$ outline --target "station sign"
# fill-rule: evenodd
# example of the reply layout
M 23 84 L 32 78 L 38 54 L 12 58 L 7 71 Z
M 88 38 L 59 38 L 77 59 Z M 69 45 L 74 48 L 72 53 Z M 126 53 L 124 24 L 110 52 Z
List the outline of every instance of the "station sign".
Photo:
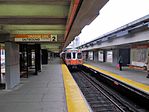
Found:
M 52 43 L 53 42 L 57 41 L 57 35 L 52 35 L 50 36 L 51 38 Z
M 16 34 L 15 37 L 14 41 L 17 42 L 56 42 L 57 40 L 57 35 L 45 34 Z

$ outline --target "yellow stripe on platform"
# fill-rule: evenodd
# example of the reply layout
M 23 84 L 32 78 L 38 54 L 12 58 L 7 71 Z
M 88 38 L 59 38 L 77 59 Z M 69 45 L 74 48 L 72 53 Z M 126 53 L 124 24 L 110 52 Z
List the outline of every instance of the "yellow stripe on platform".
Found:
M 66 66 L 67 65 L 62 64 L 62 70 L 64 82 L 65 90 L 67 105 L 68 112 L 89 112 L 89 109 L 85 101 L 82 97 L 81 92 L 80 94 L 80 90 L 73 78 L 70 73 Z
M 136 88 L 149 94 L 149 86 L 141 83 L 137 82 L 134 81 L 123 77 L 118 75 L 119 74 L 115 74 L 113 73 L 99 68 L 88 64 L 82 64 L 84 65 L 95 70 L 107 75 L 111 77 L 121 81 L 121 82 L 125 82 L 124 83 Z

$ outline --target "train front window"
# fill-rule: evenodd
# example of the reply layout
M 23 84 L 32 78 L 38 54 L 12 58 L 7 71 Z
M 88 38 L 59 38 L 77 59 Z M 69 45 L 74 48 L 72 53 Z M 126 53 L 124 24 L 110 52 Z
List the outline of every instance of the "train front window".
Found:
M 73 53 L 73 59 L 77 58 L 76 57 L 76 53 L 74 51 Z
M 78 53 L 77 57 L 78 59 L 82 59 L 82 54 L 80 53 Z
M 66 59 L 71 59 L 71 53 L 67 53 L 66 57 L 68 58 Z

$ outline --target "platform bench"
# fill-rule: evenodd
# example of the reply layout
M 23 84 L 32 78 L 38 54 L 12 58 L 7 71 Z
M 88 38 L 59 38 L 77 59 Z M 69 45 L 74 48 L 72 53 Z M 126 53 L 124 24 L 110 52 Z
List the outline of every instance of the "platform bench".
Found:
M 146 70 L 146 66 L 138 66 L 129 64 L 128 67 L 132 69 L 142 70 Z

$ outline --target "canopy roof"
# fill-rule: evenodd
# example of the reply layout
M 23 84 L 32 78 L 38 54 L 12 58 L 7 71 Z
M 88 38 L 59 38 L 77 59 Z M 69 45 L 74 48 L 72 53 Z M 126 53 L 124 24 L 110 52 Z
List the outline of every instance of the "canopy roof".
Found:
M 6 33 L 6 32 L 11 34 L 14 39 L 15 35 L 22 34 L 48 34 L 57 35 L 57 41 L 53 42 L 50 42 L 42 43 L 43 48 L 46 48 L 52 51 L 57 52 L 58 52 L 63 49 L 79 34 L 81 30 L 85 25 L 90 23 L 99 13 L 99 10 L 105 5 L 108 0 L 0 0 L 0 32 L 2 33 Z

